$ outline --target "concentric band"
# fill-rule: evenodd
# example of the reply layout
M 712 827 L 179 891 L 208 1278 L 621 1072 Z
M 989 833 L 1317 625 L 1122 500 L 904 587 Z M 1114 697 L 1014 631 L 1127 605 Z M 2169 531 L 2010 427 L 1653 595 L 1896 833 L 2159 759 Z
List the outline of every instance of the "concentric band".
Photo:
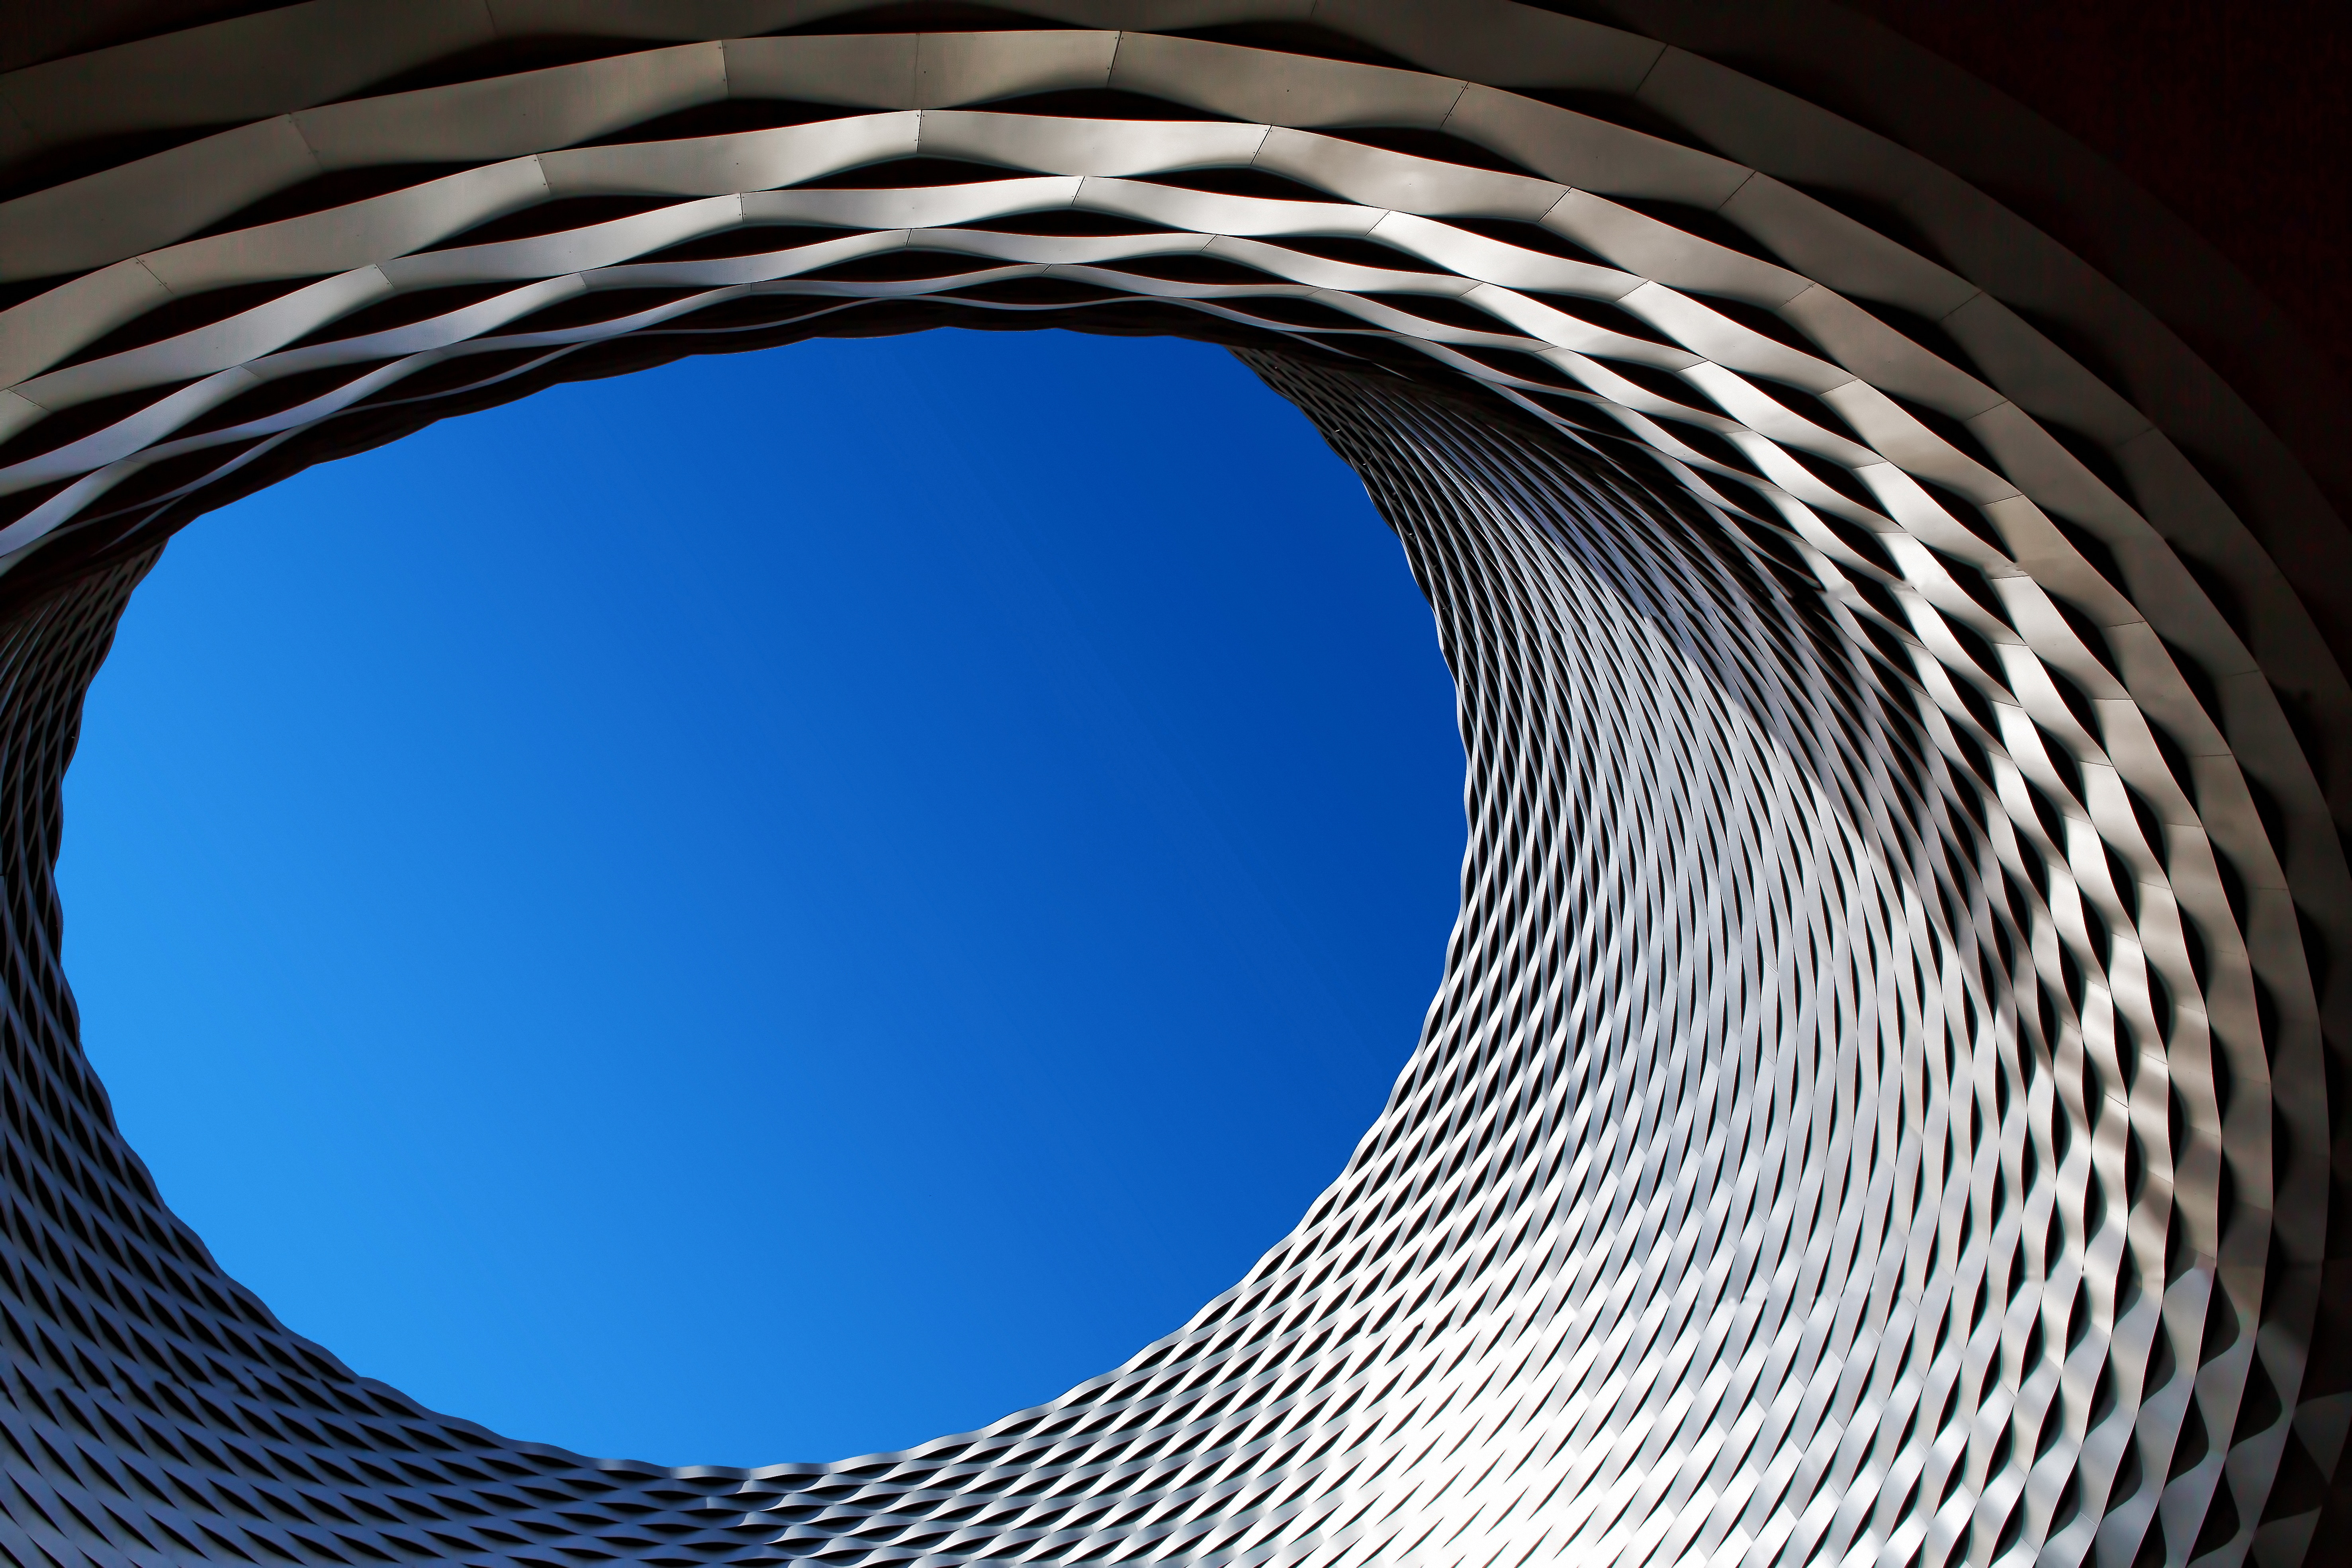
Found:
M 2352 932 L 2352 885 L 2328 801 L 2352 700 L 2329 638 L 2347 539 L 2296 453 L 2147 306 L 1926 156 L 1667 41 L 1512 5 L 1041 2 L 1018 16 L 760 0 L 640 7 L 598 0 L 310 0 L 0 75 L 0 150 L 25 192 L 0 204 L 0 741 L 6 970 L 0 1186 L 0 1546 L 17 1563 L 1291 1563 L 1836 1564 L 2320 1563 L 2348 1542 L 2339 1472 L 2352 1408 L 2352 1199 L 2333 1197 L 2347 1048 L 2330 969 Z M 1460 920 L 1419 1049 L 1344 1173 L 1281 1245 L 1178 1333 L 1051 1404 L 901 1454 L 738 1472 L 586 1460 L 428 1412 L 285 1331 L 162 1205 L 82 1058 L 58 955 L 58 795 L 84 693 L 127 597 L 173 528 L 284 474 L 547 384 L 706 352 L 945 324 L 1177 334 L 1229 343 L 1352 464 L 1404 545 L 1459 686 L 1470 831 Z

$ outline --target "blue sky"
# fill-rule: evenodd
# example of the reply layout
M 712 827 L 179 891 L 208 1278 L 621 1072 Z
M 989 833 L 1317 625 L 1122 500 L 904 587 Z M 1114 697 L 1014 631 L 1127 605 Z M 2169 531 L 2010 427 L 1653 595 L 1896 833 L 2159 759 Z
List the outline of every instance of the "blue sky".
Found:
M 1220 349 L 1160 340 L 937 332 L 709 359 L 543 393 L 299 476 L 195 524 L 141 590 L 94 692 L 66 794 L 67 956 L 90 1053 L 166 1197 L 291 1327 L 425 1402 L 519 1437 L 663 1463 L 755 1464 L 890 1448 L 988 1421 L 1108 1368 L 1237 1279 L 1339 1170 L 1412 1048 L 1459 893 L 1462 753 L 1428 612 L 1358 483 L 1300 417 Z

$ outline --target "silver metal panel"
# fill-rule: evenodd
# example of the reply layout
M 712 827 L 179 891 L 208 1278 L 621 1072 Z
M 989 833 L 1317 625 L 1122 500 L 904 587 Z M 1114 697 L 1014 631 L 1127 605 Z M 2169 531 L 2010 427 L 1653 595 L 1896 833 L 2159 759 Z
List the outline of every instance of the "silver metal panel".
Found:
M 848 3 L 435 5 L 316 0 L 0 77 L 12 157 L 175 125 L 189 137 L 1 204 L 0 645 L 5 1013 L 0 1016 L 0 1549 L 19 1563 L 935 1563 L 2141 1564 L 2304 1561 L 2352 1410 L 2305 1373 L 2329 1336 L 2330 969 L 2352 930 L 2352 883 L 2320 783 L 2352 695 L 2286 562 L 2337 548 L 2310 478 L 2247 405 L 2129 295 L 1922 156 L 1680 47 L 1515 5 L 1058 4 L 1037 29 L 858 33 Z M 1049 1405 L 900 1454 L 744 1471 L 585 1460 L 425 1410 L 285 1331 L 161 1204 L 81 1057 L 57 946 L 56 797 L 82 695 L 125 600 L 170 531 L 249 486 L 487 402 L 700 350 L 958 322 L 1186 333 L 1233 344 L 1360 473 L 1425 591 L 1460 691 L 1470 830 L 1460 919 L 1420 1046 L 1346 1171 L 1279 1247 L 1179 1332 Z M 1811 183 L 1890 201 L 1938 244 L 1930 256 L 1800 188 Z M 2219 433 L 2258 483 L 2227 502 L 2188 456 Z M 1716 152 L 1545 100 L 1598 91 Z M 556 36 L 602 40 L 573 64 L 478 52 Z M 2055 320 L 2134 367 L 2119 386 L 2053 338 Z M 462 79 L 375 93 L 438 61 Z M 1251 21 L 1293 31 L 1173 37 Z

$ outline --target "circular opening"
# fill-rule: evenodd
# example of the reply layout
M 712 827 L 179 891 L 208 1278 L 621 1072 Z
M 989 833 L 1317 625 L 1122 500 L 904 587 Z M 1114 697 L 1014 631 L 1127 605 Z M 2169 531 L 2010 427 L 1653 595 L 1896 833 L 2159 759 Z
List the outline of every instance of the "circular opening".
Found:
M 206 520 L 166 551 L 96 685 L 69 786 L 62 880 L 89 1050 L 170 1202 L 291 1327 L 428 1404 L 522 1437 L 671 1462 L 759 1463 L 893 1448 L 1052 1396 L 1179 1324 L 1288 1228 L 1338 1169 L 1413 1045 L 1453 916 L 1464 825 L 1451 685 L 1398 545 L 1307 422 L 1220 350 L 1189 343 L 941 332 L 711 360 L 551 392 L 304 475 Z

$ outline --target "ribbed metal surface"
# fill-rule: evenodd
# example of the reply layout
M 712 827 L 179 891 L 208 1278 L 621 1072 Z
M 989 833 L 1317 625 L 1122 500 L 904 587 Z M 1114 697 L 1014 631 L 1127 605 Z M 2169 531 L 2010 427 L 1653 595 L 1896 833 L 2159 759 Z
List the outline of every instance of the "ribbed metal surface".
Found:
M 1793 98 L 1637 36 L 1515 6 L 1318 5 L 1310 29 L 1230 31 L 1283 8 L 1055 4 L 1012 31 L 866 31 L 843 5 L 394 6 L 320 0 L 0 77 L 8 162 L 39 187 L 0 204 L 0 446 L 6 904 L 0 1548 L 20 1562 L 1337 1562 L 1806 1564 L 2300 1563 L 2314 1546 L 2351 1411 L 2330 1342 L 2330 1073 L 2322 992 L 2352 901 L 2321 779 L 2352 695 L 2274 553 L 2339 524 L 2234 394 L 2108 282 L 1929 163 Z M 1347 1170 L 1285 1242 L 1181 1332 L 1051 1405 L 903 1454 L 743 1472 L 588 1461 L 428 1413 L 286 1333 L 161 1205 L 81 1058 L 57 946 L 58 789 L 83 693 L 125 599 L 171 528 L 258 483 L 474 406 L 687 353 L 953 323 L 1190 334 L 1230 343 L 1352 463 L 1404 544 L 1460 687 L 1470 831 L 1462 915 L 1420 1048 Z M 2119 347 L 2137 402 L 2003 300 L 2033 293 L 2036 316 Z M 2210 439 L 2256 478 L 2234 512 L 2176 442 Z M 1907 230 L 1798 189 L 1809 181 L 1884 193 Z

